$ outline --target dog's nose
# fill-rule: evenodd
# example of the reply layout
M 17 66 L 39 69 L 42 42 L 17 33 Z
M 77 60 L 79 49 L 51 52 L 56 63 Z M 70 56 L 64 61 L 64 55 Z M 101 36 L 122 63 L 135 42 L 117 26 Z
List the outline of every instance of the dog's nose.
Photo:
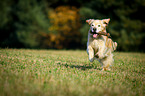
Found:
M 93 30 L 95 33 L 97 29 L 95 28 L 93 28 Z

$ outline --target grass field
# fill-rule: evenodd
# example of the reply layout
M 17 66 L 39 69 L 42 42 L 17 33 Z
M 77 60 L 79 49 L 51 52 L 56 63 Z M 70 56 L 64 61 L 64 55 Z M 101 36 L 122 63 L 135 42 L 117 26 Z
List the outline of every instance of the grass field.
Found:
M 145 96 L 145 53 L 131 53 L 115 52 L 114 55 L 115 62 L 113 66 L 111 71 L 101 71 L 101 67 L 98 61 L 91 63 L 89 62 L 88 57 L 86 51 L 82 51 L 78 50 L 74 51 L 70 50 L 69 51 L 63 50 L 36 50 L 14 49 L 0 49 L 0 96 Z

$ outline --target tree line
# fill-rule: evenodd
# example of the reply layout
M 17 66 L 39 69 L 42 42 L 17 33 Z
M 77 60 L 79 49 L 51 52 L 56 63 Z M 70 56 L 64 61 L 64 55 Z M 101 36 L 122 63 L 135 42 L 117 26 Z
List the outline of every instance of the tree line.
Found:
M 32 48 L 55 49 L 86 49 L 87 37 L 89 26 L 85 22 L 86 19 L 99 19 L 110 18 L 111 20 L 107 28 L 107 32 L 111 33 L 111 38 L 118 43 L 118 49 L 116 50 L 123 51 L 145 51 L 145 21 L 143 13 L 145 9 L 145 0 L 88 0 L 90 1 L 84 0 L 0 0 L 0 7 L 1 8 L 0 15 L 0 33 L 1 31 L 0 40 L 0 47 L 3 48 Z

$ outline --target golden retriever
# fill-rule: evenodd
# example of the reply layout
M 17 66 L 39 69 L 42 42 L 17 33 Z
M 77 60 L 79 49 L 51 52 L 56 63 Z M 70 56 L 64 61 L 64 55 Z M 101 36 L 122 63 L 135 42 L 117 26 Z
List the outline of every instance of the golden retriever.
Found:
M 117 43 L 112 41 L 112 39 L 108 38 L 109 37 L 102 35 L 97 34 L 100 32 L 108 33 L 106 31 L 106 27 L 108 24 L 110 20 L 110 17 L 109 19 L 98 20 L 90 19 L 85 21 L 90 25 L 90 28 L 88 34 L 87 50 L 87 54 L 88 52 L 90 62 L 92 62 L 96 59 L 100 62 L 102 66 L 102 70 L 110 70 L 110 65 L 112 65 L 114 61 L 112 52 L 115 50 L 116 50 L 117 44 Z

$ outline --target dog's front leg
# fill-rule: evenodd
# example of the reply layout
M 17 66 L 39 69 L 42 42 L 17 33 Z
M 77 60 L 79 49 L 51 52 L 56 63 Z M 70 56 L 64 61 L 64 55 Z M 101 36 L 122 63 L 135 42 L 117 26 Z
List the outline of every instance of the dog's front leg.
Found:
M 96 52 L 95 57 L 100 58 L 98 59 L 103 59 L 105 57 L 104 54 L 105 46 L 100 46 L 97 53 Z
M 94 60 L 94 51 L 92 47 L 90 46 L 88 46 L 87 49 L 87 54 L 88 52 L 90 62 L 93 62 Z

